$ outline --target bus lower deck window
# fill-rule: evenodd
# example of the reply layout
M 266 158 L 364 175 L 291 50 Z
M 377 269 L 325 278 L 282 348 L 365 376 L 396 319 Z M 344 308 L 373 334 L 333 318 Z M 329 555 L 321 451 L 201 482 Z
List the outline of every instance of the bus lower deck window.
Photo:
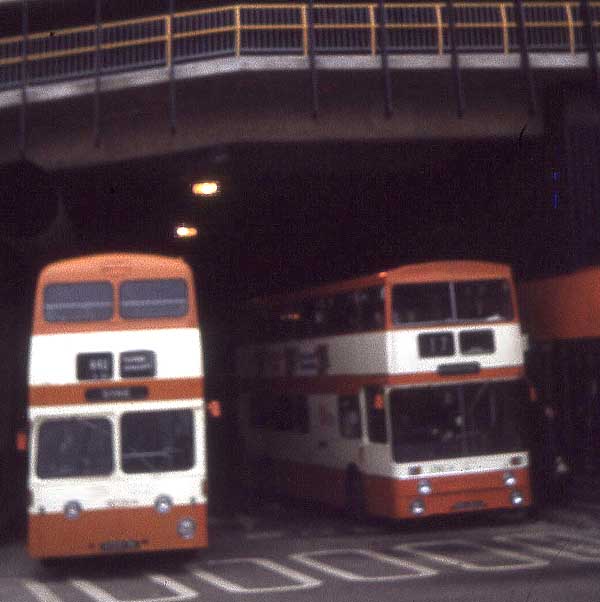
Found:
M 57 419 L 47 420 L 42 423 L 39 429 L 37 449 L 37 463 L 36 470 L 38 477 L 44 479 L 109 475 L 113 470 L 113 431 L 111 422 L 104 418 L 94 418 L 92 419 Z
M 127 473 L 149 473 L 186 470 L 192 467 L 194 463 L 194 435 L 193 414 L 192 410 L 175 410 L 167 411 L 127 412 L 121 418 L 121 450 L 122 470 Z

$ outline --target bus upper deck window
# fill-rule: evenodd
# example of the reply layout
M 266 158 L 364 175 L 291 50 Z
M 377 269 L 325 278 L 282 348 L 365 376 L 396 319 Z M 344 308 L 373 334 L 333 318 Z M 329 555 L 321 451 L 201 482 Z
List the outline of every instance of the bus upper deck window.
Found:
M 47 322 L 81 322 L 109 320 L 113 314 L 113 288 L 110 282 L 94 282 L 48 284 L 44 290 L 44 316 Z
M 127 319 L 140 319 L 174 317 L 181 317 L 186 315 L 188 311 L 188 288 L 184 279 L 155 279 L 151 280 L 144 280 L 126 281 L 121 284 L 119 293 L 120 315 Z
M 455 283 L 457 314 L 458 319 L 493 321 L 509 320 L 513 319 L 513 310 L 509 284 L 507 280 L 497 279 L 493 280 L 480 280 L 459 282 Z
M 426 323 L 447 321 L 452 320 L 452 310 L 449 283 L 445 282 L 436 283 L 395 285 L 392 292 L 392 300 L 393 320 L 395 324 Z

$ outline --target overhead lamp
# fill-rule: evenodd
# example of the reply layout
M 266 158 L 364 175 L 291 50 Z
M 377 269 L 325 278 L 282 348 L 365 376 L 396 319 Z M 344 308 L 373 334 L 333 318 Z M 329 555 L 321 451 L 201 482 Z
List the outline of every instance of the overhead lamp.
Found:
M 198 233 L 196 228 L 192 226 L 180 225 L 175 229 L 175 234 L 177 238 L 191 238 L 196 237 Z
M 219 183 L 216 181 L 201 181 L 195 182 L 192 186 L 192 193 L 197 196 L 212 196 L 218 193 L 219 189 Z

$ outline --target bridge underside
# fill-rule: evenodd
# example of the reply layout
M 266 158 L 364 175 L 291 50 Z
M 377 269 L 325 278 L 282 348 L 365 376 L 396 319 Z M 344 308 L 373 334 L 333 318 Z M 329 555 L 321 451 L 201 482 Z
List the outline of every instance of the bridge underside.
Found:
M 321 141 L 450 140 L 519 137 L 525 127 L 525 136 L 540 136 L 545 130 L 545 98 L 547 89 L 556 84 L 556 71 L 535 71 L 539 110 L 533 115 L 529 114 L 527 89 L 520 70 L 463 70 L 462 75 L 466 104 L 463 118 L 458 116 L 452 70 L 391 71 L 393 114 L 387 118 L 384 109 L 384 85 L 381 71 L 365 69 L 350 71 L 318 71 L 318 117 L 314 119 L 310 72 L 286 71 L 257 72 L 247 71 L 176 81 L 175 105 L 170 104 L 170 85 L 163 83 L 103 92 L 100 98 L 99 145 L 95 145 L 94 96 L 89 94 L 51 101 L 28 103 L 26 117 L 26 158 L 43 168 L 53 170 L 109 163 L 238 143 L 297 143 Z M 19 107 L 11 107 L 0 112 L 0 129 L 4 143 L 0 151 L 0 162 L 9 162 L 19 158 Z M 587 70 L 562 71 L 574 84 L 589 77 Z M 175 106 L 175 132 L 171 130 L 170 109 Z

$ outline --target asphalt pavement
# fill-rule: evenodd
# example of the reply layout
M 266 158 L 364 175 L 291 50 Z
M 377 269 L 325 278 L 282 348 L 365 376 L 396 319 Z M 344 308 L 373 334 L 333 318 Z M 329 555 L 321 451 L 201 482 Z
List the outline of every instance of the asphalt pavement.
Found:
M 545 512 L 536 520 L 499 515 L 476 515 L 412 523 L 397 523 L 375 520 L 356 523 L 325 509 L 274 501 L 252 510 L 210 518 L 211 549 L 191 554 L 171 554 L 68 560 L 48 568 L 28 558 L 22 540 L 7 541 L 0 549 L 0 602 L 165 602 L 194 601 L 235 602 L 245 600 L 284 602 L 342 601 L 347 602 L 493 602 L 600 602 L 600 520 L 594 522 L 592 511 L 584 527 L 563 518 L 570 514 L 575 519 L 583 513 L 575 508 L 563 508 L 556 514 Z

